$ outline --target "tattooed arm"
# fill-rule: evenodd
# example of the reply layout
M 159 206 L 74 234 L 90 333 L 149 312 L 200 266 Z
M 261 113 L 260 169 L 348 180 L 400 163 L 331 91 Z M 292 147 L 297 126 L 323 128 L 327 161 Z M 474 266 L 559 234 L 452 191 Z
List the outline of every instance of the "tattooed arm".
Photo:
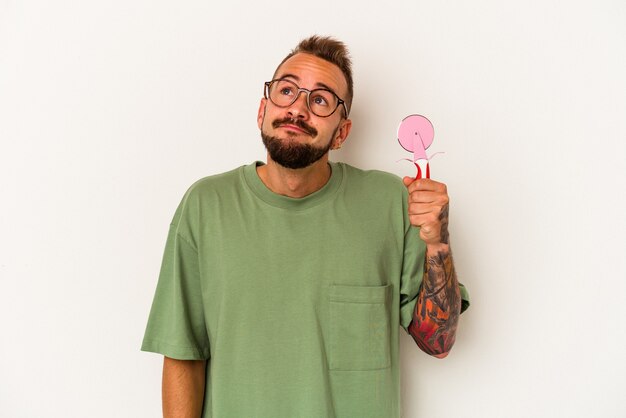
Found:
M 455 341 L 456 330 L 461 309 L 461 298 L 459 284 L 457 280 L 449 244 L 448 225 L 448 197 L 445 185 L 428 179 L 415 180 L 405 177 L 404 182 L 409 192 L 409 218 L 412 224 L 420 227 L 420 236 L 426 243 L 427 249 L 424 275 L 412 321 L 407 329 L 418 345 L 424 352 L 439 358 L 446 357 Z
M 448 245 L 442 245 L 440 249 L 432 251 L 428 248 L 424 277 L 411 323 L 408 330 L 420 348 L 425 352 L 440 358 L 446 357 L 455 341 L 456 330 L 461 309 L 461 299 L 459 286 L 454 269 L 452 258 Z

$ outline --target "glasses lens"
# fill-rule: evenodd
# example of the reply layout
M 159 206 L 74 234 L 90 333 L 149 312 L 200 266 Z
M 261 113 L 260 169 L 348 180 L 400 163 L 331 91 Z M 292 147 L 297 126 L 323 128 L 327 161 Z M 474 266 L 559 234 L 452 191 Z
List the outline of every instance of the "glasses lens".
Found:
M 338 106 L 338 99 L 336 95 L 330 91 L 325 89 L 316 89 L 311 91 L 308 97 L 308 105 L 310 110 L 319 117 L 326 117 L 333 113 Z M 275 105 L 283 107 L 289 106 L 296 101 L 299 95 L 300 91 L 299 87 L 293 82 L 286 80 L 276 80 L 270 84 L 269 91 L 269 98 Z
M 324 117 L 329 115 L 333 113 L 336 108 L 338 104 L 337 97 L 331 92 L 327 90 L 323 89 L 317 89 L 312 91 L 309 95 L 309 107 L 313 113 L 319 116 Z
M 278 106 L 288 106 L 292 104 L 296 99 L 298 94 L 298 87 L 295 83 L 285 80 L 277 80 L 270 85 L 269 94 L 271 101 Z

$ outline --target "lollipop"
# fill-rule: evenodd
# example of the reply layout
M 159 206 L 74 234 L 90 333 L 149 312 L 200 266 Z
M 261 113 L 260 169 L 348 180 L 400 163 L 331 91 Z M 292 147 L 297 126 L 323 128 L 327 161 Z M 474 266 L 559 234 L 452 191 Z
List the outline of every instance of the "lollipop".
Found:
M 425 150 L 432 144 L 434 136 L 434 129 L 432 123 L 424 116 L 414 114 L 406 117 L 402 120 L 399 126 L 397 135 L 400 145 L 406 150 L 413 153 L 413 159 L 411 160 L 415 165 L 417 169 L 416 179 L 422 178 L 422 170 L 425 170 L 425 177 L 430 178 L 429 160 Z

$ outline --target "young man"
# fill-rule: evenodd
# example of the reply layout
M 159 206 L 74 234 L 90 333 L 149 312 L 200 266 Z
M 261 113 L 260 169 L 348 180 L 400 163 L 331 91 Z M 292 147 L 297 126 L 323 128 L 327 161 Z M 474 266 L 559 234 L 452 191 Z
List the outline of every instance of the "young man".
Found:
M 398 324 L 410 333 L 423 351 L 444 358 L 453 344 L 459 315 L 468 305 L 465 289 L 456 280 L 448 240 L 448 198 L 445 185 L 431 180 L 404 178 L 404 183 L 392 175 L 376 171 L 362 171 L 346 164 L 328 162 L 329 150 L 340 148 L 350 133 L 352 122 L 348 117 L 353 94 L 351 64 L 344 45 L 334 39 L 314 36 L 305 40 L 279 65 L 261 100 L 257 120 L 268 153 L 266 165 L 259 162 L 198 181 L 188 190 L 175 214 L 169 232 L 163 263 L 142 349 L 164 354 L 163 405 L 165 417 L 399 417 L 399 393 Z

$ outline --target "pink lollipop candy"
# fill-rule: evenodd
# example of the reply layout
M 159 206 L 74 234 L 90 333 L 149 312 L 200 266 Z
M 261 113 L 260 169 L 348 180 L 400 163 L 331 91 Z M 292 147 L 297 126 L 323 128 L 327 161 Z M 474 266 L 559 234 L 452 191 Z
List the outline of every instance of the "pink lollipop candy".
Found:
M 417 178 L 421 178 L 421 170 L 420 163 L 425 163 L 426 173 L 426 177 L 430 178 L 428 159 L 425 150 L 432 144 L 434 137 L 434 129 L 432 123 L 424 116 L 414 114 L 406 117 L 400 123 L 397 134 L 400 145 L 406 150 L 415 154 L 413 159 L 418 171 Z
M 411 115 L 404 118 L 400 124 L 398 130 L 398 140 L 402 147 L 408 151 L 414 153 L 414 161 L 421 159 L 428 159 L 425 150 L 432 144 L 434 136 L 434 129 L 432 124 L 426 117 L 419 115 Z

